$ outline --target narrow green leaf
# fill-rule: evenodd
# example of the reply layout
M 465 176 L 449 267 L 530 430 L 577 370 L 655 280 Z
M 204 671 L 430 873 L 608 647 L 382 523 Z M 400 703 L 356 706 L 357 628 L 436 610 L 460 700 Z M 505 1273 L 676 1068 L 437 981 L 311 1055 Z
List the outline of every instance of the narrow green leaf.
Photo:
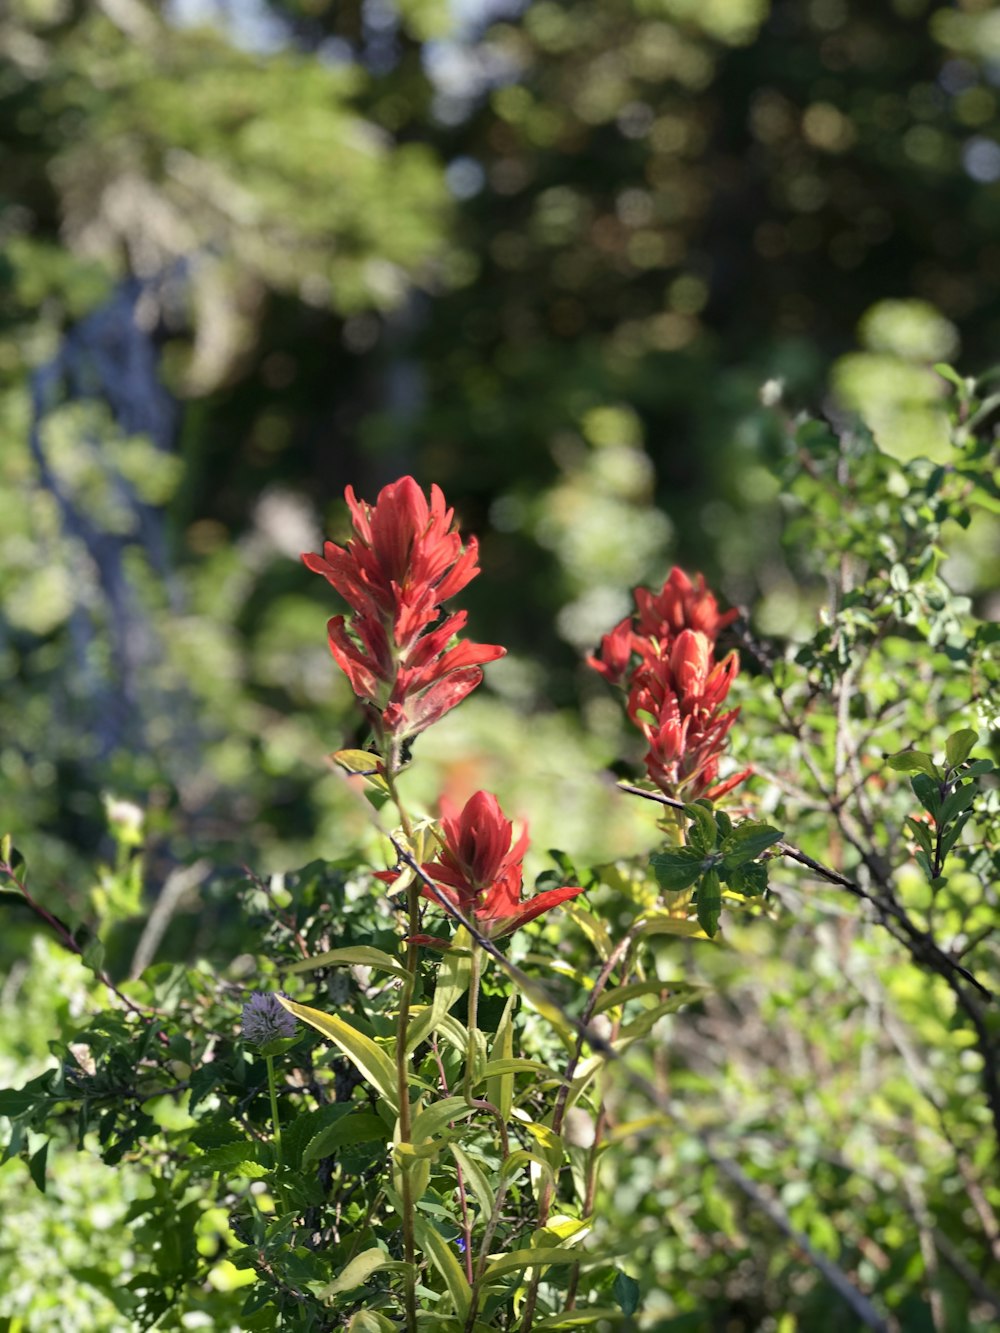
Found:
M 606 1321 L 620 1321 L 620 1309 L 609 1307 L 588 1306 L 582 1309 L 574 1309 L 545 1317 L 532 1323 L 532 1333 L 547 1333 L 547 1331 L 582 1327 Z
M 334 1043 L 377 1090 L 397 1115 L 399 1113 L 395 1065 L 388 1055 L 369 1038 L 335 1015 L 329 1015 L 281 996 L 277 996 L 283 1006 L 301 1020 L 309 1024 Z
M 707 938 L 703 929 L 696 921 L 672 915 L 666 912 L 648 912 L 633 925 L 633 934 L 638 938 L 648 935 L 663 934 L 695 938 Z
M 518 1058 L 510 1058 L 501 1060 L 489 1061 L 479 1074 L 477 1083 L 489 1078 L 511 1074 L 531 1072 L 546 1075 L 558 1076 L 552 1068 L 540 1062 Z
M 379 1248 L 375 1247 L 366 1250 L 354 1257 L 333 1281 L 326 1285 L 320 1294 L 322 1300 L 338 1294 L 352 1291 L 361 1286 L 377 1271 L 385 1269 L 402 1270 L 406 1268 L 405 1263 L 394 1261 Z
M 414 1219 L 414 1228 L 417 1241 L 443 1278 L 455 1311 L 461 1317 L 467 1317 L 471 1298 L 469 1284 L 454 1252 L 449 1244 L 426 1219 L 418 1214 Z
M 713 938 L 717 932 L 722 903 L 720 879 L 718 874 L 713 868 L 700 881 L 697 892 L 697 919 L 709 938 Z
M 451 948 L 441 961 L 432 1003 L 410 1023 L 407 1041 L 407 1051 L 411 1052 L 441 1026 L 443 1020 L 457 1001 L 468 990 L 471 968 L 470 940 L 464 927 L 459 927 L 452 940 Z
M 513 1058 L 513 1016 L 518 994 L 512 992 L 505 1006 L 489 1054 L 491 1063 L 497 1064 Z M 487 1100 L 497 1107 L 505 1121 L 509 1120 L 513 1101 L 515 1082 L 513 1072 L 508 1072 L 487 1075 L 486 1094 Z
M 483 1218 L 490 1218 L 495 1204 L 495 1196 L 486 1173 L 476 1160 L 456 1143 L 450 1143 L 449 1148 L 462 1172 L 465 1185 L 475 1197 Z
M 513 1251 L 492 1261 L 486 1269 L 486 1280 L 490 1281 L 507 1273 L 525 1271 L 538 1266 L 555 1266 L 579 1262 L 584 1258 L 577 1249 L 567 1246 L 528 1248 Z
M 660 851 L 652 854 L 650 862 L 657 880 L 662 888 L 673 891 L 686 889 L 695 883 L 706 867 L 705 857 L 693 848 L 685 847 Z
M 969 728 L 964 728 L 957 731 L 948 737 L 946 743 L 946 761 L 950 767 L 955 767 L 963 763 L 968 757 L 979 738 L 977 730 Z
M 415 1117 L 412 1127 L 412 1142 L 418 1146 L 427 1140 L 433 1140 L 451 1121 L 464 1119 L 476 1112 L 476 1108 L 470 1106 L 464 1097 L 448 1097 L 422 1111 Z
M 963 771 L 963 776 L 971 778 L 980 776 L 994 771 L 994 765 L 992 761 L 988 759 L 979 759 L 970 763 Z
M 341 965 L 346 966 L 365 966 L 391 973 L 401 978 L 406 978 L 408 974 L 399 960 L 374 947 L 360 945 L 335 949 L 313 957 L 296 962 L 287 969 L 290 974 L 302 973 L 324 967 Z
M 633 983 L 610 990 L 603 994 L 594 1009 L 595 1016 L 610 1008 L 625 1004 L 634 999 L 649 995 L 662 995 L 665 991 L 669 997 L 678 992 L 684 993 L 687 999 L 699 997 L 704 993 L 704 988 L 684 982 L 671 982 L 655 979 Z

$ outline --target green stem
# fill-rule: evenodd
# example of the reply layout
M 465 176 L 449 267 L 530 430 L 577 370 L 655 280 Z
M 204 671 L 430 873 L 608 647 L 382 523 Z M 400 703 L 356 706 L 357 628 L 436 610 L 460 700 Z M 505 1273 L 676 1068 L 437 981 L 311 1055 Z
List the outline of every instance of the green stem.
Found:
M 409 1143 L 413 1140 L 409 1088 L 409 1063 L 407 1051 L 410 1011 L 416 983 L 419 948 L 411 939 L 408 944 L 405 965 L 406 975 L 401 986 L 396 1035 L 396 1073 L 400 1143 Z M 400 1165 L 403 1247 L 406 1270 L 404 1277 L 404 1305 L 407 1333 L 417 1333 L 416 1279 L 416 1252 L 414 1228 L 414 1202 L 408 1164 L 404 1160 Z M 400 758 L 395 746 L 385 762 L 386 784 L 400 817 L 401 828 L 411 846 L 413 833 L 411 821 L 400 799 L 396 782 Z M 407 909 L 410 937 L 419 931 L 419 881 L 413 876 L 407 890 Z
M 478 943 L 473 942 L 471 953 L 471 967 L 468 997 L 468 1043 L 465 1069 L 464 1094 L 466 1101 L 471 1104 L 473 1100 L 472 1093 L 475 1082 L 478 1047 L 478 1008 L 482 959 L 482 949 Z
M 274 1057 L 270 1054 L 265 1056 L 266 1064 L 276 1162 L 277 1177 L 280 1182 L 283 1174 L 283 1156 L 280 1120 L 279 1116 L 274 1061 Z M 276 1190 L 279 1202 L 283 1202 L 283 1183 L 278 1183 Z

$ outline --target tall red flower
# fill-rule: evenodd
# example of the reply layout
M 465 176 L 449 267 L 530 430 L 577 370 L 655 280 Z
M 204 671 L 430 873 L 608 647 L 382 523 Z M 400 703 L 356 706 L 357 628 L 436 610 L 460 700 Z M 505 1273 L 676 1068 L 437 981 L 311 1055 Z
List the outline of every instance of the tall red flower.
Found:
M 716 601 L 699 574 L 696 585 L 675 566 L 659 593 L 637 588 L 635 617 L 627 617 L 603 638 L 598 654 L 587 661 L 612 683 L 625 686 L 628 716 L 643 734 L 649 746 L 645 760 L 647 775 L 666 794 L 693 799 L 703 795 L 715 800 L 730 791 L 750 775 L 750 768 L 719 783 L 719 762 L 740 709 L 724 710 L 723 706 L 739 665 L 735 650 L 719 663 L 714 659 L 717 634 L 739 614 L 735 610 L 720 614 Z
M 522 902 L 523 858 L 529 844 L 527 827 L 514 842 L 512 822 L 505 817 L 495 796 L 482 790 L 471 797 L 461 811 L 443 798 L 441 827 L 444 842 L 438 857 L 422 866 L 424 873 L 436 883 L 442 896 L 472 920 L 481 933 L 494 940 L 508 934 L 549 909 L 584 892 L 580 886 L 568 886 L 544 891 Z M 426 884 L 421 891 L 430 901 L 438 901 Z M 383 872 L 381 879 L 396 879 L 397 872 Z M 425 941 L 431 937 L 416 937 Z
M 383 487 L 374 505 L 357 499 L 351 486 L 345 492 L 355 534 L 344 547 L 326 541 L 322 556 L 308 553 L 301 558 L 309 569 L 324 576 L 350 606 L 351 617 L 335 616 L 327 623 L 331 652 L 369 716 L 378 742 L 396 745 L 422 732 L 468 695 L 482 681 L 482 664 L 504 656 L 504 647 L 453 641 L 467 624 L 464 610 L 443 617 L 443 603 L 463 589 L 478 573 L 476 538 L 464 545 L 439 487 L 431 486 L 430 503 L 412 476 Z

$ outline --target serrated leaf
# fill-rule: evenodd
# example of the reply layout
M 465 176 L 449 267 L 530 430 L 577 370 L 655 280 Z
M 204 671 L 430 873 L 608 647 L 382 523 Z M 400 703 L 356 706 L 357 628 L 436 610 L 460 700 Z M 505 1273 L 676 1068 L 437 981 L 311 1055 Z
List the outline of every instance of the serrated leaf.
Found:
M 296 962 L 286 970 L 291 974 L 299 973 L 330 966 L 365 966 L 388 972 L 404 979 L 409 975 L 399 960 L 374 947 L 361 945 L 334 949 L 313 957 Z
M 722 845 L 722 863 L 727 871 L 731 870 L 757 858 L 761 853 L 783 838 L 783 832 L 765 823 L 757 821 L 745 821 L 733 828 L 732 832 Z
M 302 1154 L 302 1167 L 306 1167 L 341 1148 L 363 1143 L 389 1139 L 389 1129 L 378 1116 L 365 1112 L 354 1112 L 319 1130 L 308 1142 Z
M 700 882 L 697 891 L 697 919 L 709 938 L 713 938 L 717 932 L 722 903 L 720 879 L 718 874 L 714 869 L 707 872 Z
M 899 772 L 916 773 L 921 773 L 938 780 L 940 776 L 931 756 L 927 753 L 914 750 L 905 750 L 889 756 L 886 761 L 889 767 Z
M 764 863 L 756 862 L 736 866 L 727 877 L 727 883 L 733 891 L 747 897 L 757 897 L 765 894 L 768 886 L 768 866 Z
M 693 848 L 686 847 L 655 852 L 650 858 L 650 863 L 660 887 L 672 891 L 680 891 L 693 885 L 706 868 L 706 862 L 704 856 Z
M 946 740 L 946 762 L 951 767 L 955 767 L 961 764 L 966 760 L 979 739 L 978 732 L 971 728 L 963 728 L 951 734 Z
M 399 1111 L 395 1066 L 389 1056 L 368 1037 L 352 1027 L 336 1015 L 330 1015 L 278 995 L 279 1002 L 290 1012 L 313 1027 L 330 1040 L 347 1056 L 359 1071 L 379 1092 L 395 1113 Z

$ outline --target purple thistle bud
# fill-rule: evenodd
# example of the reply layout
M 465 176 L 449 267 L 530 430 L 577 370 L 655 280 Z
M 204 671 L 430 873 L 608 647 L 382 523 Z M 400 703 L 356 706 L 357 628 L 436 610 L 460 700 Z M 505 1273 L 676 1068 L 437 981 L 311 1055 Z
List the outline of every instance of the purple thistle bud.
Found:
M 275 993 L 268 992 L 254 992 L 242 1011 L 242 1032 L 244 1039 L 251 1043 L 262 1046 L 279 1039 L 295 1037 L 297 1029 L 297 1019 L 282 1006 Z

